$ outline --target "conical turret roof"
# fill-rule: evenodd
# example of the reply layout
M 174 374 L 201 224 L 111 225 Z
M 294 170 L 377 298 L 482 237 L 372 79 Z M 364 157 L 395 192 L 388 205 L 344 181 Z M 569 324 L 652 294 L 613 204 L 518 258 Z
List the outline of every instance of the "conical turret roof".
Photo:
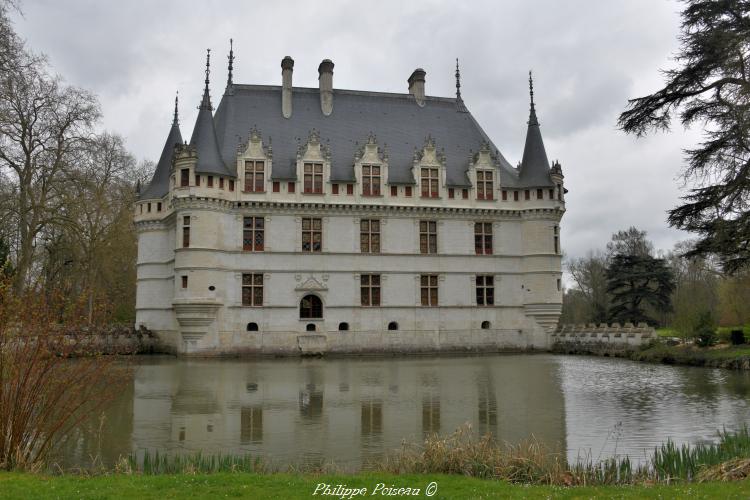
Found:
M 174 156 L 175 146 L 183 142 L 179 127 L 177 106 L 178 102 L 175 97 L 175 104 L 174 119 L 151 181 L 147 188 L 140 194 L 139 199 L 143 200 L 150 199 L 161 199 L 166 195 L 169 189 L 169 179 L 172 166 L 172 161 Z
M 527 186 L 544 186 L 553 184 L 549 176 L 549 171 L 550 167 L 542 137 L 539 123 L 536 114 L 533 98 L 533 83 L 530 72 L 529 78 L 530 92 L 530 112 L 527 133 L 523 155 L 519 173 L 519 179 L 522 185 Z
M 207 58 L 205 86 L 203 95 L 198 114 L 189 145 L 196 147 L 197 157 L 197 163 L 195 167 L 195 172 L 200 173 L 231 176 L 235 175 L 228 169 L 221 156 L 217 139 L 216 134 L 209 92 L 209 78 L 210 50 Z

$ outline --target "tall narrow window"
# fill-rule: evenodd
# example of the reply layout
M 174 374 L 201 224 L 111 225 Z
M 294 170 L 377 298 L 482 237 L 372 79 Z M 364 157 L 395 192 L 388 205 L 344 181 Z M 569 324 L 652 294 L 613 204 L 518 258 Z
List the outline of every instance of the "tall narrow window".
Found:
M 420 229 L 420 253 L 425 254 L 437 254 L 437 223 L 434 221 L 420 221 L 419 225 Z
M 476 222 L 475 225 L 475 253 L 478 255 L 491 255 L 493 252 L 492 239 L 493 241 L 492 227 L 491 223 Z
M 200 186 L 201 182 L 201 176 L 196 174 L 195 177 L 195 186 Z
M 380 288 L 381 278 L 379 274 L 363 274 L 360 276 L 361 304 L 363 306 L 380 306 L 381 300 L 381 292 Z
M 519 201 L 519 191 L 514 191 L 514 201 Z
M 448 195 L 449 199 L 453 199 L 455 195 L 454 190 L 454 188 L 449 188 L 448 191 Z
M 235 181 L 230 179 L 229 182 L 229 191 L 233 192 L 235 189 Z
M 182 276 L 181 277 L 181 287 L 184 289 L 188 288 L 188 276 L 184 275 Z
M 248 251 L 264 251 L 264 223 L 265 221 L 263 217 L 243 217 L 243 250 Z
M 346 185 L 347 195 L 353 195 L 354 187 L 354 185 L 352 184 L 348 184 Z
M 280 182 L 278 181 L 274 181 L 272 184 L 272 189 L 274 193 L 276 193 L 280 192 Z
M 561 184 L 557 184 L 557 193 L 558 201 L 563 201 L 563 189 Z
M 507 190 L 502 190 L 502 199 L 503 201 L 507 201 Z
M 213 187 L 213 183 L 214 177 L 212 176 L 208 176 L 207 179 L 207 187 Z
M 524 189 L 524 199 L 526 200 L 530 200 L 530 190 L 526 189 L 525 191 Z
M 405 196 L 407 197 L 411 197 L 412 195 L 412 186 L 406 186 L 405 189 Z
M 391 196 L 397 196 L 398 192 L 398 187 L 396 186 L 391 186 L 390 188 L 390 192 Z
M 560 251 L 560 241 L 559 226 L 554 226 L 553 231 L 553 239 L 554 253 L 559 255 Z
M 468 199 L 469 195 L 469 190 L 467 189 L 462 189 L 462 198 L 464 199 Z
M 323 165 L 316 163 L 305 163 L 303 168 L 304 172 L 303 185 L 304 193 L 314 193 L 318 194 L 323 192 Z
M 380 253 L 380 220 L 376 219 L 364 219 L 360 221 L 360 233 L 361 253 Z
M 225 178 L 221 177 L 219 179 L 219 188 L 223 190 L 224 188 L 224 179 Z
M 333 183 L 332 186 L 331 193 L 334 195 L 338 195 L 339 193 L 339 184 L 337 183 Z
M 189 186 L 189 169 L 181 169 L 180 174 L 180 185 L 181 187 L 185 187 Z
M 307 252 L 322 252 L 322 219 L 318 218 L 302 218 L 302 251 Z
M 543 190 L 541 189 L 537 189 L 536 192 L 536 198 L 539 199 L 543 199 Z
M 548 191 L 548 195 L 550 200 L 554 200 L 554 188 L 550 188 Z
M 363 196 L 379 196 L 381 192 L 381 173 L 380 166 L 372 165 L 362 165 L 362 176 Z
M 190 246 L 190 216 L 183 216 L 183 238 L 182 245 L 185 249 Z
M 247 306 L 263 306 L 263 273 L 250 273 L 242 275 L 242 305 Z
M 421 197 L 436 198 L 439 196 L 438 168 L 421 168 Z
M 476 303 L 480 306 L 487 306 L 494 305 L 494 276 L 481 275 L 476 277 Z
M 245 168 L 244 191 L 249 192 L 265 192 L 265 180 L 264 176 L 265 168 L 265 161 L 245 161 Z
M 420 288 L 421 306 L 438 306 L 438 275 L 420 275 Z
M 295 182 L 288 182 L 288 184 L 287 189 L 288 193 L 295 193 Z
M 477 198 L 481 200 L 492 200 L 494 195 L 493 194 L 493 172 L 485 170 L 479 170 L 476 172 L 477 178 Z

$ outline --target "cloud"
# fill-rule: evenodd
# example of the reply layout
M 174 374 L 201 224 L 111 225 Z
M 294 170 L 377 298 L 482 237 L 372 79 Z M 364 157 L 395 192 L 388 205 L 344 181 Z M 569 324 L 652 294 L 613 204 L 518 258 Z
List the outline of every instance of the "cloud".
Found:
M 337 0 L 325 2 L 241 2 L 159 1 L 100 2 L 92 0 L 26 0 L 23 4 L 24 16 L 16 19 L 16 27 L 34 49 L 48 54 L 54 69 L 73 84 L 92 90 L 100 97 L 104 114 L 102 126 L 125 136 L 132 151 L 140 158 L 157 158 L 170 124 L 174 91 L 180 90 L 182 136 L 190 137 L 202 86 L 205 48 L 212 47 L 212 98 L 217 105 L 226 80 L 226 53 L 230 36 L 235 39 L 235 82 L 280 84 L 280 59 L 287 54 L 295 58 L 295 85 L 317 87 L 317 66 L 324 57 L 335 62 L 334 86 L 338 88 L 406 92 L 406 80 L 416 66 L 427 70 L 427 93 L 451 97 L 455 93 L 454 58 L 461 58 L 462 94 L 471 112 L 513 165 L 522 155 L 528 110 L 527 70 L 534 69 L 535 98 L 549 157 L 562 161 L 569 193 L 568 210 L 562 224 L 565 249 L 570 256 L 583 255 L 590 248 L 602 248 L 612 233 L 633 224 L 647 230 L 659 248 L 668 248 L 688 235 L 666 227 L 665 212 L 677 203 L 680 192 L 675 179 L 682 163 L 681 149 L 697 139 L 695 134 L 675 133 L 636 140 L 616 130 L 616 119 L 630 98 L 655 90 L 660 83 L 658 69 L 668 66 L 677 44 L 680 4 L 670 0 L 633 0 L 626 2 L 602 2 L 598 0 L 473 2 L 432 1 L 410 2 L 388 0 L 367 4 Z

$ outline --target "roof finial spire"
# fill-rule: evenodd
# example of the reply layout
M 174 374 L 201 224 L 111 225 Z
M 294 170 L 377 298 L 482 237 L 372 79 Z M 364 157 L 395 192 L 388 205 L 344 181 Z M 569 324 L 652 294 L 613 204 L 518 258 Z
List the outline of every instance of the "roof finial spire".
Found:
M 210 53 L 211 49 L 209 48 L 207 51 L 206 65 L 205 76 L 205 83 L 204 92 L 201 103 L 199 109 L 205 108 L 211 110 L 212 108 L 210 100 L 209 87 L 210 63 Z
M 534 97 L 533 82 L 533 77 L 531 69 L 529 72 L 529 82 L 530 104 L 530 115 L 528 125 L 539 125 L 538 120 L 536 116 L 535 109 Z
M 176 92 L 175 100 L 174 113 L 173 126 L 175 126 L 179 124 L 178 117 L 178 103 L 179 91 Z
M 458 111 L 462 112 L 466 112 L 467 110 L 463 102 L 460 90 L 461 85 L 460 80 L 459 58 L 456 58 L 456 69 L 455 73 L 456 83 L 456 103 Z
M 230 38 L 230 51 L 228 57 L 228 72 L 227 87 L 230 87 L 233 83 L 233 63 L 234 59 L 233 52 L 233 39 Z

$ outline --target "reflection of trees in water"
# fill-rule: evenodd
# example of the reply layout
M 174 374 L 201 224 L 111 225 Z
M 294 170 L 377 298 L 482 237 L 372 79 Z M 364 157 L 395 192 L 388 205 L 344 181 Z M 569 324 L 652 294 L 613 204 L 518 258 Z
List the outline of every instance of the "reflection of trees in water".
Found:
M 323 391 L 316 389 L 315 384 L 308 384 L 305 390 L 299 392 L 299 403 L 300 415 L 304 418 L 311 420 L 316 420 L 320 419 L 323 413 Z
M 440 422 L 440 401 L 438 396 L 430 393 L 428 393 L 423 396 L 422 407 L 422 431 L 423 435 L 428 435 L 434 433 L 440 433 L 441 429 Z
M 489 433 L 496 435 L 497 419 L 497 401 L 494 386 L 488 369 L 485 365 L 477 378 L 478 408 L 478 421 L 477 432 L 480 436 Z
M 715 408 L 721 395 L 721 386 L 723 375 L 718 369 L 700 369 L 689 367 L 674 367 L 675 375 L 680 382 L 683 395 L 689 399 L 700 400 L 706 408 Z
M 733 371 L 725 373 L 725 388 L 727 393 L 732 397 L 744 400 L 750 400 L 750 371 Z

